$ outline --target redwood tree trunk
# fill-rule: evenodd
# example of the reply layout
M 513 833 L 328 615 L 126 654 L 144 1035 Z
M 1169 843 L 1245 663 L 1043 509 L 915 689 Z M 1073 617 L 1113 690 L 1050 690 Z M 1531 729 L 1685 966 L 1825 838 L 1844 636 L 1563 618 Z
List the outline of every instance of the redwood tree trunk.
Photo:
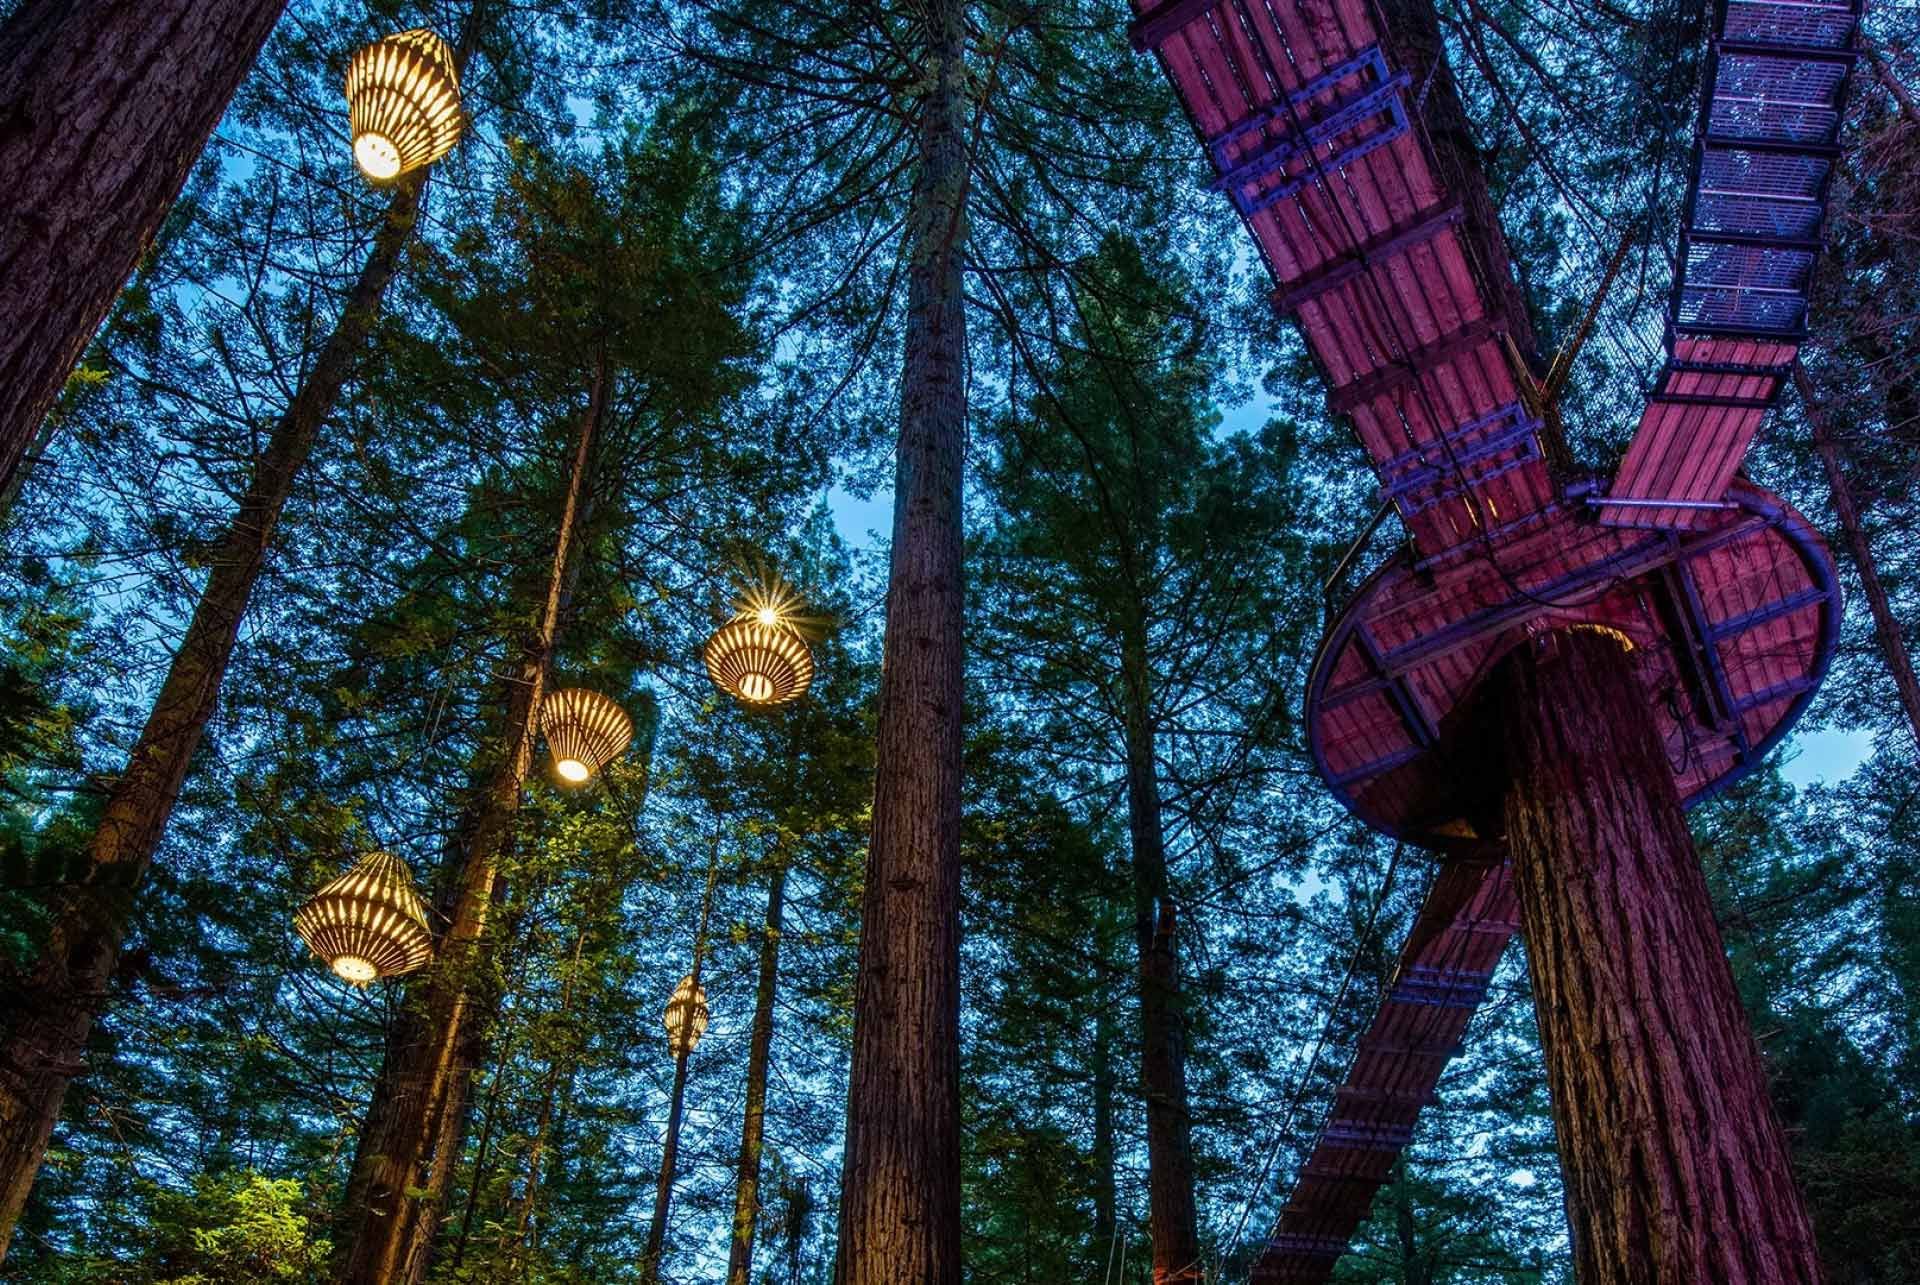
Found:
M 24 0 L 0 28 L 0 190 L 7 194 L 0 216 L 0 495 L 10 482 L 72 369 L 161 224 L 223 112 L 284 8 L 285 0 Z
M 1859 572 L 1883 658 L 1892 676 L 1915 743 L 1920 746 L 1920 688 L 1899 623 L 1894 616 L 1878 570 L 1878 564 L 1863 527 L 1823 406 L 1802 366 L 1794 365 L 1794 379 L 1811 424 L 1814 442 L 1823 463 L 1835 508 L 1849 552 Z
M 840 1224 L 841 1268 L 845 1285 L 957 1285 L 960 1277 L 959 1014 L 959 846 L 962 731 L 962 482 L 967 407 L 965 321 L 962 275 L 968 191 L 966 41 L 963 0 L 929 0 L 924 9 L 926 95 L 920 107 L 918 162 L 905 252 L 909 285 L 895 501 L 878 726 L 874 812 L 865 885 Z
M 1797 1285 L 1821 1280 L 1811 1228 L 1793 1179 L 1785 1137 L 1769 1101 L 1766 1071 L 1740 1003 L 1662 745 L 1630 654 L 1596 632 L 1556 632 L 1530 641 L 1508 657 L 1487 681 L 1493 722 L 1508 762 L 1504 810 L 1560 1153 L 1577 1278 L 1589 1285 L 1647 1282 Z
M 85 1044 L 119 951 L 128 909 L 164 832 L 235 650 L 237 635 L 288 495 L 364 343 L 416 223 L 423 180 L 404 183 L 392 196 L 364 267 L 310 373 L 278 420 L 215 557 L 210 575 L 126 767 L 113 784 L 90 846 L 85 876 L 64 897 L 45 952 L 31 972 L 0 985 L 0 1257 L 37 1171 L 71 1077 L 82 1069 Z
M 1155 745 L 1144 642 L 1136 637 L 1125 645 L 1123 679 L 1126 722 L 1128 820 L 1135 889 L 1135 936 L 1138 949 L 1142 1050 L 1141 1080 L 1147 1115 L 1149 1208 L 1155 1285 L 1201 1280 L 1191 1139 L 1191 1122 L 1185 1078 L 1186 1029 L 1175 938 L 1175 913 L 1170 891 L 1155 760 Z
M 642 1255 L 640 1277 L 643 1285 L 655 1285 L 660 1279 L 660 1268 L 664 1253 L 665 1234 L 677 1168 L 677 1153 L 683 1114 L 690 1052 L 681 1052 L 676 1058 L 670 1098 L 668 1121 L 664 1137 L 660 1172 L 657 1178 L 655 1198 Z
M 463 833 L 461 865 L 452 888 L 450 923 L 431 969 L 411 988 L 396 1024 L 362 1132 L 347 1196 L 340 1278 L 344 1285 L 390 1285 L 422 1279 L 464 1134 L 470 1078 L 483 1050 L 483 942 L 501 886 L 498 868 L 517 815 L 537 736 L 537 716 L 568 582 L 572 548 L 583 518 L 591 452 L 607 404 L 609 377 L 603 357 L 596 367 L 561 520 L 541 624 L 525 642 L 503 723 L 501 756 Z
M 761 1159 L 764 1141 L 765 1107 L 772 1038 L 787 867 L 783 859 L 772 874 L 760 953 L 747 1080 L 727 1285 L 749 1285 L 758 1211 Z
M 689 1062 L 693 1049 L 690 1043 L 677 1054 L 659 1176 L 657 1180 L 655 1201 L 640 1262 L 640 1277 L 644 1285 L 658 1282 L 672 1195 L 677 1175 L 677 1156 Z M 719 866 L 719 840 L 716 835 L 707 874 L 692 957 L 690 975 L 694 994 L 699 996 L 713 898 Z

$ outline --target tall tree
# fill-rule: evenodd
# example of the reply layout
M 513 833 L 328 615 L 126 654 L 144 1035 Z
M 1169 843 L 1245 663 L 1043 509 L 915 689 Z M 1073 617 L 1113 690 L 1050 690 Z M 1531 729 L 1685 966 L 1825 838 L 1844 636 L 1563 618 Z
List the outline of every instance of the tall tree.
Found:
M 1567 1193 L 1576 1271 L 1582 1279 L 1817 1283 L 1823 1278 L 1809 1220 L 1794 1181 L 1785 1135 L 1768 1097 L 1767 1076 L 1717 931 L 1704 875 L 1683 818 L 1665 749 L 1641 711 L 1646 699 L 1631 657 L 1612 637 L 1592 631 L 1556 631 L 1521 645 L 1487 681 L 1488 737 L 1504 767 L 1499 818 L 1510 846 Z
M 688 1006 L 668 1017 L 671 1024 L 677 1018 L 679 1029 L 673 1032 L 674 1072 L 669 1097 L 668 1117 L 662 1141 L 661 1157 L 652 1210 L 640 1259 L 640 1275 L 643 1285 L 656 1285 L 660 1281 L 667 1226 L 679 1165 L 679 1149 L 690 1061 L 699 1032 L 696 1028 L 696 1007 L 703 993 L 702 975 L 708 947 L 708 934 L 715 885 L 719 872 L 719 835 L 714 836 L 687 981 L 691 992 Z
M 730 365 L 751 343 L 732 310 L 739 304 L 739 272 L 711 268 L 727 235 L 728 218 L 713 196 L 712 174 L 692 142 L 664 125 L 653 137 L 632 136 L 606 150 L 600 168 L 589 170 L 529 153 L 499 211 L 501 239 L 494 255 L 469 254 L 463 271 L 447 273 L 448 305 L 464 325 L 462 362 L 482 382 L 500 369 L 517 369 L 541 399 L 563 398 L 569 371 L 590 389 L 550 577 L 519 576 L 529 603 L 509 678 L 498 687 L 503 715 L 494 751 L 478 772 L 449 856 L 447 944 L 391 1036 L 347 1197 L 351 1234 L 342 1249 L 342 1272 L 354 1281 L 419 1280 L 432 1254 L 464 1139 L 468 1078 L 483 1056 L 486 1028 L 500 990 L 487 951 L 495 902 L 508 888 L 502 864 L 530 764 L 539 697 L 564 624 L 578 613 L 562 611 L 585 559 L 573 557 L 581 521 L 612 532 L 631 519 L 627 503 L 651 498 L 648 478 L 667 441 L 692 445 L 678 467 L 694 474 L 709 440 L 699 419 L 734 396 L 739 382 Z
M 594 446 L 606 416 L 608 369 L 604 355 L 596 354 L 543 600 L 535 626 L 521 644 L 518 670 L 506 686 L 501 740 L 493 769 L 462 820 L 458 862 L 445 908 L 450 924 L 417 1004 L 409 1007 L 389 1041 L 389 1054 L 361 1138 L 348 1200 L 356 1231 L 342 1261 L 342 1279 L 370 1284 L 422 1278 L 433 1243 L 435 1208 L 448 1191 L 465 1122 L 467 1079 L 481 1043 L 486 987 L 478 954 L 502 889 L 501 869 L 535 751 L 540 707 L 559 634 L 562 604 L 570 592 L 574 549 L 589 513 Z
M 14 980 L 0 1018 L 0 1257 L 32 1183 L 84 1048 L 123 938 L 128 904 L 142 885 L 219 696 L 254 590 L 264 571 L 280 518 L 317 438 L 363 352 L 419 216 L 429 173 L 423 170 L 401 180 L 383 207 L 364 261 L 313 361 L 278 417 L 210 563 L 209 575 L 140 734 L 128 753 L 126 769 L 114 779 L 75 886 L 63 890 L 44 951 L 30 971 Z M 459 43 L 455 61 L 462 67 L 480 31 L 481 11 L 474 9 Z
M 908 282 L 886 624 L 879 702 L 873 819 L 865 887 L 840 1223 L 843 1285 L 957 1285 L 960 1279 L 959 942 L 963 588 L 961 499 L 967 412 L 966 307 L 962 286 L 971 181 L 966 6 L 962 0 L 929 0 L 915 34 L 926 77 L 917 126 L 918 145 L 902 266 Z
M 168 0 L 136 4 L 123 0 L 22 0 L 0 24 L 0 188 L 9 194 L 0 224 L 0 494 L 5 496 L 77 360 L 157 231 L 232 96 L 284 9 L 286 0 Z M 0 1203 L 0 1233 L 11 1229 L 6 1207 L 18 1208 L 11 1177 Z
M 740 155 L 783 175 L 759 200 L 775 222 L 764 248 L 795 264 L 801 315 L 838 333 L 850 368 L 834 388 L 873 393 L 871 356 L 889 333 L 902 337 L 898 381 L 887 371 L 888 399 L 898 410 L 887 610 L 877 734 L 878 754 L 839 1229 L 846 1285 L 954 1281 L 959 1270 L 958 979 L 959 835 L 962 726 L 962 494 L 969 391 L 969 278 L 984 285 L 978 299 L 1005 327 L 1022 325 L 999 281 L 1069 276 L 1075 246 L 1143 189 L 1167 181 L 1145 141 L 1171 126 L 1166 96 L 1150 91 L 1146 70 L 1129 64 L 1106 11 L 1093 4 L 1036 10 L 954 0 L 859 13 L 797 9 L 769 18 L 761 5 L 724 6 L 685 41 L 688 54 L 706 69 Z M 1088 163 L 1085 134 L 1112 129 L 1138 164 Z M 803 237 L 825 252 L 796 257 L 786 247 Z M 762 110 L 785 123 L 771 133 L 756 126 Z
M 785 905 L 788 863 L 783 854 L 776 859 L 768 879 L 768 900 L 763 922 L 756 981 L 746 1085 L 726 1285 L 750 1285 L 754 1244 L 760 1204 L 761 1161 L 765 1143 L 766 1102 L 778 981 L 780 937 Z
M 1204 851 L 1270 766 L 1262 752 L 1283 729 L 1273 678 L 1283 667 L 1284 648 L 1304 641 L 1280 622 L 1301 617 L 1284 598 L 1290 586 L 1275 562 L 1288 552 L 1284 437 L 1217 439 L 1207 399 L 1217 374 L 1207 363 L 1208 337 L 1177 274 L 1116 235 L 1103 247 L 1077 297 L 1078 323 L 1054 364 L 1034 366 L 1028 414 L 1001 425 L 1000 455 L 988 479 L 1004 513 L 985 545 L 996 627 L 985 642 L 1016 720 L 1038 711 L 1040 739 L 1056 762 L 1081 765 L 1125 802 L 1129 852 L 1156 1281 L 1198 1280 L 1202 1273 L 1186 1067 L 1189 1019 L 1178 957 L 1178 933 L 1190 932 L 1174 886 L 1168 831 L 1184 836 L 1187 852 Z M 1165 812 L 1169 787 L 1179 798 L 1178 825 Z

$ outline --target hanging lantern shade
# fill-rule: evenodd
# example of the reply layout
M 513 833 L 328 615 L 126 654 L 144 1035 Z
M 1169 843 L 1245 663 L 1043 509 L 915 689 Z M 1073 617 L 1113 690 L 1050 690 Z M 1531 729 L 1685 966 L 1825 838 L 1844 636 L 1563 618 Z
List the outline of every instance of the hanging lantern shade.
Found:
M 343 979 L 356 986 L 421 968 L 432 956 L 432 941 L 424 904 L 416 892 L 408 866 L 394 855 L 377 850 L 364 856 L 351 870 L 325 885 L 295 913 L 295 927 L 302 940 Z
M 460 91 L 452 53 L 445 41 L 431 30 L 420 28 L 392 34 L 356 51 L 349 65 L 345 83 L 356 164 L 370 180 L 387 181 L 436 161 L 449 152 L 460 136 L 462 121 Z
M 793 627 L 766 611 L 737 618 L 722 626 L 706 643 L 701 654 L 713 682 L 724 691 L 747 704 L 765 706 L 789 702 L 804 694 L 812 681 L 814 665 L 810 649 Z
M 633 741 L 634 729 L 631 719 L 618 704 L 600 693 L 578 687 L 550 691 L 541 702 L 540 725 L 552 754 L 555 775 L 565 784 L 576 785 L 588 781 L 598 770 L 624 753 Z
M 665 1010 L 665 1023 L 669 1036 L 669 1049 L 675 1057 L 692 1053 L 708 1027 L 709 1013 L 705 991 L 689 974 L 677 986 Z

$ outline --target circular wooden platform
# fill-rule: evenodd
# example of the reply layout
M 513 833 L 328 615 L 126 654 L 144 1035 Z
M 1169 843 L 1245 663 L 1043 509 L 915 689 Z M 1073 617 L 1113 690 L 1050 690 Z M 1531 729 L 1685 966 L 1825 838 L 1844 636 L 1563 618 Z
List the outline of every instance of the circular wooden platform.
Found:
M 1466 706 L 1479 681 L 1507 650 L 1541 628 L 1581 624 L 1617 631 L 1631 641 L 1683 801 L 1698 802 L 1757 763 L 1800 716 L 1831 659 L 1840 621 L 1840 598 L 1831 558 L 1820 536 L 1803 517 L 1771 493 L 1738 479 L 1723 509 L 1699 511 L 1688 530 L 1662 530 L 1602 525 L 1583 501 L 1561 501 L 1501 531 L 1496 542 L 1469 540 L 1422 561 L 1405 549 L 1367 579 L 1324 639 L 1308 684 L 1307 713 L 1310 744 L 1321 774 L 1344 804 L 1369 825 L 1409 841 L 1440 848 L 1477 840 L 1458 782 L 1473 769 L 1471 741 L 1462 734 Z

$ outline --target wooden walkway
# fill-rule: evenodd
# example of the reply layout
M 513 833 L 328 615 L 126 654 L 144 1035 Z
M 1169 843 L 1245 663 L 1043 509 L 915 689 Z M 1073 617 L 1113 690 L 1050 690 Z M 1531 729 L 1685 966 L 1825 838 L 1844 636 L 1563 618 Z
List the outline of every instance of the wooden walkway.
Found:
M 1780 499 L 1737 477 L 1747 446 L 1783 384 L 1802 335 L 1859 0 L 1719 0 L 1670 315 L 1667 360 L 1617 478 L 1555 476 L 1521 387 L 1530 378 L 1508 338 L 1516 329 L 1499 229 L 1438 178 L 1443 165 L 1423 119 L 1428 81 L 1396 62 L 1394 36 L 1370 0 L 1135 0 L 1134 45 L 1156 53 L 1274 282 L 1274 304 L 1296 319 L 1329 389 L 1329 406 L 1348 417 L 1410 542 L 1365 582 L 1324 639 L 1306 694 L 1310 743 L 1324 779 L 1347 807 L 1382 831 L 1453 854 L 1441 867 L 1390 986 L 1252 1278 L 1258 1285 L 1326 1281 L 1386 1179 L 1467 1027 L 1516 923 L 1498 836 L 1475 833 L 1473 765 L 1456 737 L 1480 677 L 1530 632 L 1557 625 L 1609 628 L 1633 644 L 1654 720 L 1672 752 L 1681 797 L 1697 802 L 1761 759 L 1806 707 L 1836 645 L 1840 607 L 1831 560 L 1816 531 Z
M 1703 99 L 1669 317 L 1669 357 L 1602 509 L 1607 522 L 1662 527 L 1685 525 L 1700 510 L 1660 505 L 1662 499 L 1695 506 L 1719 499 L 1741 465 L 1751 441 L 1789 378 L 1806 325 L 1807 296 L 1820 242 L 1860 9 L 1860 0 L 1731 0 L 1718 6 L 1716 34 L 1708 52 Z

